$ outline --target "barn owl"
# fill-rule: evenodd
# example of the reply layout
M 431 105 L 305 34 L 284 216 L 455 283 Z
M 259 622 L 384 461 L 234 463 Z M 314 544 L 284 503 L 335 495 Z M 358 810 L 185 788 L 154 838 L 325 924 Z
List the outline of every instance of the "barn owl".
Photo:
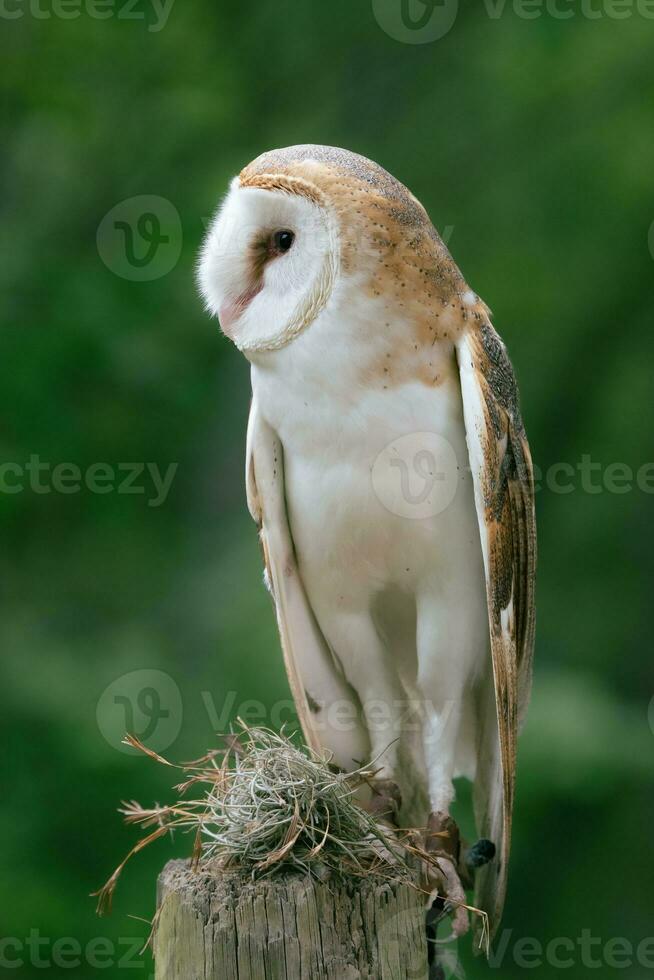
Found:
M 463 898 L 459 833 L 451 814 L 457 776 L 472 780 L 476 827 L 486 846 L 477 849 L 476 872 L 474 901 L 497 928 L 505 897 L 514 793 L 517 732 L 529 698 L 534 630 L 535 528 L 532 467 L 511 364 L 483 301 L 469 288 L 418 200 L 388 172 L 362 156 L 337 148 L 307 145 L 263 153 L 235 178 L 206 236 L 197 275 L 205 303 L 251 366 L 252 399 L 248 427 L 246 477 L 248 506 L 260 529 L 267 582 L 272 593 L 288 677 L 308 745 L 347 770 L 374 759 L 376 776 L 369 805 L 406 826 L 420 826 L 444 873 L 446 898 L 455 904 Z M 459 906 L 453 920 L 461 933 L 466 927 Z

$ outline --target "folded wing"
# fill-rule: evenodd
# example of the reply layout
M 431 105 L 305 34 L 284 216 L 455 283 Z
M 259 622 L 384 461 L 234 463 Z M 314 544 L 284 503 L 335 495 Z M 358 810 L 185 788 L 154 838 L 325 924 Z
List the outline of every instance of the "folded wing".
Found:
M 358 699 L 343 675 L 317 624 L 303 585 L 288 520 L 284 476 L 284 453 L 279 437 L 260 415 L 253 398 L 248 425 L 246 475 L 248 507 L 259 528 L 267 579 L 274 601 L 281 643 L 290 686 L 307 745 L 316 752 L 332 755 L 335 764 L 345 769 L 352 769 L 368 758 L 369 748 L 367 733 L 361 722 Z
M 529 698 L 534 642 L 536 540 L 532 462 L 520 413 L 516 382 L 506 349 L 484 313 L 462 336 L 457 347 L 466 432 L 486 578 L 492 660 L 480 695 L 478 764 L 474 796 L 479 835 L 491 839 L 496 844 L 498 857 L 477 874 L 475 903 L 489 914 L 492 930 L 498 926 L 505 898 L 510 847 L 518 728 Z

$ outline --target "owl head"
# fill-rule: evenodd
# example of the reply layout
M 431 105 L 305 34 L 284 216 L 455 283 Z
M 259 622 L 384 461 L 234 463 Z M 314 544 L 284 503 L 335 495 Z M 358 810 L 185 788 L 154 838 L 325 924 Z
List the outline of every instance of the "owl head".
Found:
M 233 182 L 209 229 L 201 253 L 198 274 L 199 285 L 208 309 L 219 318 L 222 330 L 246 355 L 283 348 L 318 319 L 330 304 L 334 306 L 346 283 L 401 307 L 412 302 L 411 297 L 433 296 L 431 290 L 447 296 L 463 281 L 422 206 L 404 186 L 377 164 L 349 151 L 331 147 L 307 145 L 266 152 L 247 166 Z

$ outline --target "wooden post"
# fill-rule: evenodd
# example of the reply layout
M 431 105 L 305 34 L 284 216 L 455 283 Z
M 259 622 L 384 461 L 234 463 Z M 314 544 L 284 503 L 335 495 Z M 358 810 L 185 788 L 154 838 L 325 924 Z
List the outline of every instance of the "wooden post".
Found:
M 428 980 L 424 901 L 420 893 L 409 886 L 371 876 L 342 882 L 332 877 L 322 881 L 296 873 L 285 873 L 256 881 L 210 863 L 193 872 L 186 861 L 170 861 L 161 874 L 158 883 L 159 917 L 154 939 L 156 980 Z

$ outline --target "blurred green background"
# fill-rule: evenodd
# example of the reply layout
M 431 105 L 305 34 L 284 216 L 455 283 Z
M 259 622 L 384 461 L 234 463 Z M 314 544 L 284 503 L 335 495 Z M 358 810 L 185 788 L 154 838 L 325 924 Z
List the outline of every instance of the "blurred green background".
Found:
M 571 975 L 645 977 L 654 967 L 654 936 L 652 831 L 654 720 L 651 636 L 653 467 L 651 419 L 654 363 L 653 22 L 635 7 L 593 1 L 598 17 L 565 0 L 547 12 L 461 2 L 449 32 L 427 44 L 397 18 L 400 0 L 333 0 L 329 3 L 173 3 L 167 17 L 151 4 L 98 6 L 7 0 L 2 9 L 1 330 L 0 389 L 3 779 L 0 817 L 2 970 L 24 977 L 70 977 L 152 975 L 151 959 L 137 957 L 128 937 L 146 938 L 154 904 L 155 875 L 168 856 L 188 854 L 191 841 L 157 842 L 125 871 L 110 918 L 96 919 L 90 897 L 136 839 L 114 811 L 120 800 L 167 801 L 173 779 L 163 768 L 117 747 L 128 722 L 177 760 L 200 755 L 238 712 L 276 724 L 288 715 L 288 695 L 270 603 L 263 587 L 256 534 L 246 510 L 242 475 L 249 388 L 247 364 L 202 311 L 193 270 L 205 225 L 232 175 L 264 149 L 300 142 L 341 144 L 375 159 L 405 182 L 425 204 L 470 283 L 488 302 L 516 366 L 534 459 L 545 475 L 537 499 L 540 545 L 537 656 L 533 705 L 521 746 L 514 850 L 502 956 L 493 969 L 460 950 L 466 976 L 516 978 L 533 971 L 538 956 L 524 939 L 565 941 L 542 959 L 539 975 Z M 120 493 L 121 463 L 177 465 L 169 494 L 159 502 L 147 469 Z M 96 463 L 108 464 L 103 485 L 83 483 Z M 83 486 L 74 493 L 75 471 L 52 473 L 61 462 L 80 468 Z M 115 207 L 124 227 L 113 236 L 104 216 Z M 571 492 L 555 492 L 552 472 Z

